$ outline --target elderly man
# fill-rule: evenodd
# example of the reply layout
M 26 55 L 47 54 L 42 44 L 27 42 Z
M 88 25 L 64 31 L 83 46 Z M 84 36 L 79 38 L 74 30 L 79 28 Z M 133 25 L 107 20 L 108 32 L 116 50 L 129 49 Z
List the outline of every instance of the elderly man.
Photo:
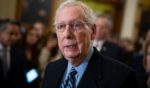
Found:
M 107 16 L 103 15 L 97 15 L 97 17 L 95 21 L 96 29 L 96 35 L 93 43 L 93 47 L 94 45 L 100 53 L 111 58 L 121 61 L 123 61 L 124 55 L 124 49 L 122 48 L 118 45 L 109 41 L 108 39 L 110 36 L 111 31 L 112 27 L 112 23 L 111 19 Z
M 134 75 L 131 70 L 122 64 L 116 61 L 109 59 L 108 59 L 104 56 L 99 54 L 97 50 L 94 48 L 92 48 L 92 40 L 94 39 L 96 26 L 94 24 L 95 17 L 94 16 L 91 9 L 81 2 L 80 1 L 68 0 L 61 4 L 56 13 L 55 24 L 56 31 L 58 39 L 58 44 L 61 51 L 64 56 L 64 58 L 60 60 L 53 63 L 51 63 L 47 66 L 43 83 L 42 88 L 137 88 L 136 85 L 136 81 L 134 77 Z

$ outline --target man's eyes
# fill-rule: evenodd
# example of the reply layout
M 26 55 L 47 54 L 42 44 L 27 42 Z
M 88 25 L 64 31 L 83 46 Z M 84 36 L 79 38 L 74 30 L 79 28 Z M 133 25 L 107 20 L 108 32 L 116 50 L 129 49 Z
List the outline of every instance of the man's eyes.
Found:
M 74 25 L 73 23 L 74 27 L 81 27 L 83 25 L 80 23 L 74 23 Z
M 72 22 L 68 24 L 62 23 L 56 25 L 56 29 L 61 30 L 62 29 L 66 29 L 66 27 L 67 25 L 73 29 L 79 29 L 84 26 L 84 23 L 80 22 Z
M 66 24 L 60 24 L 56 27 L 59 29 L 65 28 L 66 26 Z

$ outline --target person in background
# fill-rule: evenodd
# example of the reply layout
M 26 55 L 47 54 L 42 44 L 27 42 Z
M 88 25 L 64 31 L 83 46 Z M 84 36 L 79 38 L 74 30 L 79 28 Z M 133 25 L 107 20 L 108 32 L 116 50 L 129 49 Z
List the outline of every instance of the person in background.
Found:
M 0 80 L 1 80 L 0 84 L 3 84 L 0 86 L 3 86 L 5 88 L 12 88 L 10 87 L 17 88 L 26 88 L 25 83 L 25 79 L 23 71 L 23 63 L 24 65 L 23 57 L 24 59 L 23 54 L 20 49 L 19 49 L 14 46 L 13 45 L 20 39 L 21 35 L 20 30 L 21 26 L 19 22 L 12 20 L 5 20 L 0 23 L 0 72 L 1 76 Z
M 147 83 L 146 85 L 147 77 L 147 73 L 143 65 L 143 59 L 145 62 L 146 58 L 145 59 L 147 51 L 145 50 L 148 50 L 149 44 L 148 46 L 149 36 L 148 37 L 149 33 L 148 30 L 145 35 L 147 35 L 145 37 L 145 41 L 144 38 L 140 37 L 136 43 L 135 41 L 135 49 L 133 57 L 130 65 L 134 70 L 136 74 L 138 81 L 139 88 L 147 88 Z
M 17 41 L 21 39 L 21 34 L 20 30 L 21 28 L 21 24 L 19 22 L 12 20 L 8 20 L 10 19 L 6 20 L 3 20 L 1 24 L 0 25 L 1 25 L 1 29 L 2 31 L 6 29 L 9 29 L 9 32 L 11 36 L 11 37 L 12 38 L 7 41 L 4 41 L 10 43 L 7 45 L 14 45 Z M 7 38 L 7 36 L 1 36 L 1 38 Z
M 29 28 L 23 38 L 22 44 L 18 47 L 22 50 L 24 58 L 25 63 L 24 61 L 24 70 L 25 76 L 31 69 L 35 69 L 38 73 L 38 67 L 39 69 L 38 65 L 39 67 L 38 60 L 40 52 L 40 49 L 38 48 L 39 40 L 39 36 L 36 30 L 32 27 L 30 28 Z M 34 82 L 29 83 L 26 81 L 27 88 L 38 88 L 39 86 L 39 79 L 40 81 L 39 76 L 38 78 L 33 81 Z
M 23 50 L 27 61 L 31 63 L 32 65 L 33 66 L 37 68 L 38 68 L 38 56 L 40 51 L 38 47 L 37 47 L 39 43 L 39 36 L 36 30 L 32 27 L 29 29 L 28 29 L 23 39 L 23 40 L 22 44 L 20 48 L 22 48 L 22 50 Z
M 51 62 L 53 62 L 59 60 L 62 56 L 58 48 L 58 45 L 56 33 L 49 33 L 49 35 L 48 35 L 46 40 L 45 43 L 44 47 L 43 47 L 39 56 L 39 67 L 42 72 L 43 73 L 47 64 Z
M 42 88 L 138 88 L 137 85 L 135 75 L 132 70 L 125 65 L 113 59 L 109 59 L 105 56 L 99 53 L 92 45 L 92 41 L 95 37 L 96 31 L 96 27 L 94 23 L 95 19 L 95 16 L 90 8 L 85 4 L 80 1 L 74 0 L 65 0 L 59 7 L 56 12 L 55 25 L 56 34 L 57 34 L 59 48 L 63 55 L 63 58 L 55 62 L 53 62 L 47 65 L 47 67 L 45 71 L 45 76 L 43 81 Z
M 119 61 L 123 61 L 124 56 L 124 52 L 123 48 L 116 44 L 109 41 L 110 34 L 112 29 L 112 25 L 113 25 L 111 20 L 108 16 L 102 15 L 97 15 L 97 17 L 95 21 L 96 29 L 96 34 L 93 44 L 93 46 L 97 48 L 98 51 L 102 54 L 107 56 L 111 58 L 117 59 Z
M 46 32 L 49 30 L 46 30 L 46 26 L 43 22 L 39 21 L 35 21 L 37 22 L 33 23 L 33 28 L 36 30 L 39 37 L 39 41 L 38 48 L 41 49 L 42 49 L 43 44 L 46 37 Z
M 35 24 L 34 22 L 33 27 L 37 32 L 40 38 L 42 38 L 43 37 L 46 30 L 46 28 L 45 24 L 39 21 L 35 22 Z

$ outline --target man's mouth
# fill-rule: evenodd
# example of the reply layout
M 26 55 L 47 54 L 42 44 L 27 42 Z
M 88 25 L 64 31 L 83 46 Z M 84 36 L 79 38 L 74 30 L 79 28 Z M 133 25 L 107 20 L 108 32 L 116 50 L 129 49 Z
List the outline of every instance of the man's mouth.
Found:
M 65 47 L 67 48 L 74 49 L 78 46 L 75 44 L 71 45 L 66 45 Z

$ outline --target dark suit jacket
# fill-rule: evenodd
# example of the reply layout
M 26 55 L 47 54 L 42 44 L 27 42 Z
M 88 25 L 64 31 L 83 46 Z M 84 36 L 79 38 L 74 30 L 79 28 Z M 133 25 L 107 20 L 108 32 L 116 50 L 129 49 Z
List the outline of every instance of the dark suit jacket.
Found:
M 111 59 L 107 59 L 107 57 L 100 55 L 96 49 L 94 49 L 94 52 L 92 56 L 86 69 L 82 78 L 79 83 L 78 87 L 76 88 L 137 88 L 136 80 L 135 76 L 131 70 L 129 68 L 122 64 L 118 62 Z M 45 76 L 43 82 L 42 88 L 59 88 L 61 81 L 67 66 L 67 61 L 64 59 L 62 59 L 58 61 L 50 64 L 47 66 Z
M 3 84 L 4 88 L 13 88 L 11 87 L 16 88 L 26 88 L 25 85 L 25 78 L 23 66 L 24 66 L 23 56 L 19 49 L 18 49 L 15 47 L 11 47 L 10 52 L 10 66 L 9 70 L 7 74 L 7 76 L 5 79 L 4 76 L 3 71 L 2 64 L 0 64 L 0 72 L 2 72 L 0 75 L 1 76 L 0 79 L 2 81 L 1 84 L 2 86 Z
M 102 44 L 102 48 L 100 52 L 101 53 L 104 55 L 117 60 L 122 61 L 123 61 L 124 55 L 124 49 L 117 45 L 108 41 L 105 41 L 103 45 Z

